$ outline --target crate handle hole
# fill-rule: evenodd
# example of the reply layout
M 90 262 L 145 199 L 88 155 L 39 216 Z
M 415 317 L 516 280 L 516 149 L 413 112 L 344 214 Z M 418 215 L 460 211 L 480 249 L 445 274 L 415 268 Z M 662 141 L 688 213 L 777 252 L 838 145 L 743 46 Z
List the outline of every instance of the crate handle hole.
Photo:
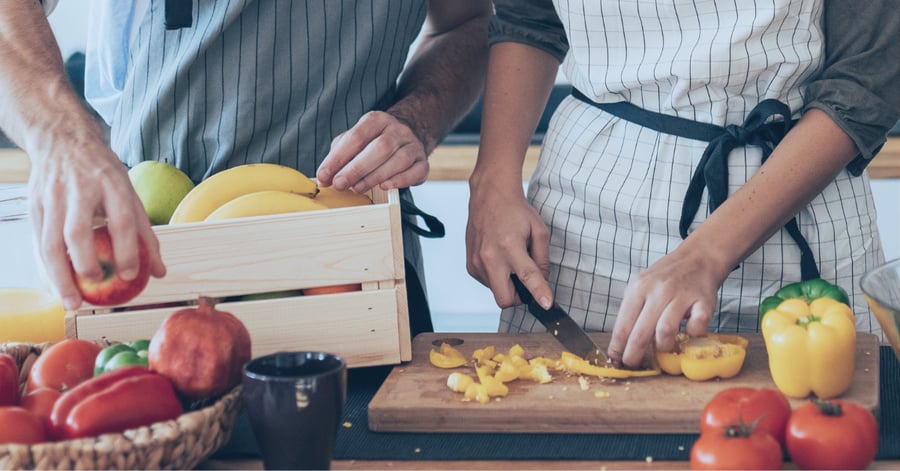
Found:
M 452 337 L 448 338 L 442 338 L 434 340 L 431 344 L 438 348 L 443 342 L 451 346 L 455 347 L 463 344 L 465 341 L 459 338 Z

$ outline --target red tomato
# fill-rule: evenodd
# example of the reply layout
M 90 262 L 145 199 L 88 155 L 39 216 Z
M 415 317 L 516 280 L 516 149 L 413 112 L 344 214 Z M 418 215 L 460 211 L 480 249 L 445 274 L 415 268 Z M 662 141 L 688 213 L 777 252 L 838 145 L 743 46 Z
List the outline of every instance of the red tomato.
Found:
M 712 430 L 702 434 L 691 448 L 690 469 L 715 470 L 781 470 L 783 463 L 783 452 L 778 442 L 770 434 L 760 431 L 751 431 L 749 426 L 727 426 L 717 432 Z
M 852 402 L 841 400 L 811 402 L 800 407 L 791 414 L 787 427 L 786 446 L 792 461 L 801 469 L 836 469 L 853 470 L 866 468 L 876 455 L 879 441 L 879 430 L 877 422 L 870 411 Z
M 44 425 L 40 418 L 23 408 L 15 406 L 9 406 L 5 407 L 0 407 L 0 443 L 7 443 L 30 444 L 39 443 L 47 441 L 47 437 Z
M 55 403 L 62 394 L 59 390 L 47 387 L 41 387 L 29 392 L 22 397 L 19 405 L 37 416 L 43 421 L 48 434 L 51 429 L 51 424 L 50 417 Z
M 19 398 L 19 371 L 17 363 L 12 356 L 4 353 L 0 353 L 0 406 L 8 406 L 17 405 Z
M 100 351 L 101 347 L 91 342 L 78 339 L 66 339 L 55 344 L 44 350 L 32 366 L 28 377 L 27 390 L 31 391 L 41 387 L 48 387 L 62 391 L 70 389 L 85 380 L 93 377 L 95 360 Z
M 786 396 L 777 389 L 767 388 L 734 387 L 720 391 L 706 405 L 701 415 L 701 434 L 710 431 L 721 431 L 725 426 L 740 423 L 750 425 L 758 420 L 755 426 L 755 430 L 767 432 L 778 442 L 780 446 L 784 446 L 786 425 L 791 414 L 791 406 Z

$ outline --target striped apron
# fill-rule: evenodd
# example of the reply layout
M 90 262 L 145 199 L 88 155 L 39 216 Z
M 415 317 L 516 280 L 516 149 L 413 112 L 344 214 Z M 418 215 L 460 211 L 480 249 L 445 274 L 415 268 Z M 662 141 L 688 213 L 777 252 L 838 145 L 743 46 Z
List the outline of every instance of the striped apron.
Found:
M 767 155 L 765 146 L 750 145 L 733 148 L 722 160 L 727 181 L 691 192 L 698 167 L 704 168 L 708 142 L 697 137 L 685 137 L 683 132 L 643 126 L 644 118 L 630 119 L 617 108 L 605 111 L 602 104 L 626 102 L 639 109 L 722 129 L 741 127 L 760 103 L 782 103 L 783 122 L 798 118 L 796 111 L 802 108 L 804 85 L 820 68 L 823 51 L 822 0 L 776 0 L 772 2 L 666 2 L 613 0 L 583 1 L 556 0 L 555 5 L 571 47 L 562 68 L 577 92 L 561 102 L 550 122 L 537 167 L 528 185 L 528 197 L 550 227 L 550 281 L 558 303 L 588 330 L 612 331 L 627 282 L 680 244 L 683 235 L 703 222 L 713 208 L 754 174 Z M 816 273 L 848 290 L 859 331 L 880 333 L 880 327 L 872 317 L 859 286 L 860 275 L 883 261 L 874 205 L 867 176 L 853 177 L 845 171 L 795 217 L 797 237 L 808 244 L 807 257 L 791 231 L 782 229 L 738 266 L 723 284 L 709 329 L 718 332 L 759 332 L 758 308 L 760 301 L 786 283 L 796 281 Z M 544 330 L 522 306 L 502 310 L 500 330 L 512 331 Z M 689 204 L 696 214 L 685 208 L 685 194 L 697 196 Z
M 146 11 L 132 11 L 128 18 L 119 20 L 127 46 L 120 61 L 127 64 L 122 82 L 114 85 L 111 97 L 94 97 L 108 111 L 111 128 L 111 147 L 129 167 L 143 160 L 169 160 L 198 182 L 216 172 L 242 164 L 258 162 L 279 163 L 314 176 L 336 135 L 352 127 L 366 111 L 387 109 L 394 101 L 396 80 L 405 65 L 407 55 L 424 22 L 428 5 L 424 0 L 334 1 L 240 0 L 144 1 Z M 413 332 L 432 330 L 425 297 L 421 252 L 417 231 L 415 210 L 409 190 L 400 191 L 404 215 L 404 245 Z M 120 15 L 125 5 L 118 0 L 93 0 L 106 5 L 110 16 Z M 88 63 L 102 62 L 104 52 L 116 63 L 116 53 L 88 50 L 98 55 Z M 109 43 L 112 51 L 118 43 Z

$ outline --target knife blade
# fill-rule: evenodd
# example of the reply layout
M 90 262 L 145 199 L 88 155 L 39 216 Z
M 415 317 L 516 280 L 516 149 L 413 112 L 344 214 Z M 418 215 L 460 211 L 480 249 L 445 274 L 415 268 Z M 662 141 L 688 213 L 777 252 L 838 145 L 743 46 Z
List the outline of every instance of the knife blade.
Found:
M 515 274 L 511 274 L 511 279 L 519 297 L 527 306 L 529 312 L 542 323 L 547 330 L 561 343 L 564 348 L 581 357 L 590 363 L 599 366 L 606 366 L 609 360 L 606 354 L 570 316 L 556 303 L 549 309 L 544 309 L 533 297 L 529 291 Z

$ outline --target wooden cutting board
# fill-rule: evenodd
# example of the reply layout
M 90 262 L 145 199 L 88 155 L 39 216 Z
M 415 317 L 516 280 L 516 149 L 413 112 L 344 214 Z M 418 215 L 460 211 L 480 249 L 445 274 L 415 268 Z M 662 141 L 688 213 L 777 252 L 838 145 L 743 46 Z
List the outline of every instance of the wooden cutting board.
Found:
M 760 334 L 741 334 L 749 339 L 748 354 L 740 374 L 728 380 L 693 381 L 680 376 L 663 375 L 610 382 L 592 378 L 588 390 L 581 390 L 577 379 L 555 371 L 553 382 L 544 384 L 523 380 L 510 382 L 508 395 L 487 404 L 462 401 L 462 395 L 448 388 L 445 381 L 452 371 L 462 371 L 475 376 L 474 368 L 468 366 L 450 370 L 431 366 L 428 357 L 429 351 L 442 341 L 461 342 L 457 347 L 467 358 L 478 348 L 494 345 L 499 353 L 518 343 L 525 349 L 525 358 L 531 358 L 539 355 L 558 358 L 563 348 L 547 333 L 510 334 L 504 333 L 427 333 L 418 335 L 413 341 L 412 361 L 394 367 L 369 404 L 369 428 L 374 431 L 409 432 L 580 433 L 699 433 L 699 416 L 704 406 L 717 392 L 730 387 L 775 387 L 770 375 L 764 342 Z M 853 385 L 842 397 L 856 402 L 878 414 L 879 388 L 879 344 L 876 335 L 860 333 L 857 337 L 857 360 Z M 608 345 L 610 333 L 591 333 L 592 337 L 601 345 Z M 805 400 L 791 399 L 792 408 L 803 404 Z

